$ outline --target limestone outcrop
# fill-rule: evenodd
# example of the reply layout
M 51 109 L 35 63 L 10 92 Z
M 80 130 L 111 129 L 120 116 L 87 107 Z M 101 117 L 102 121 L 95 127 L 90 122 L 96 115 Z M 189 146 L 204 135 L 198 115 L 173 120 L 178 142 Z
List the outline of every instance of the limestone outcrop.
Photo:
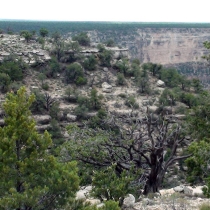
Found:
M 13 35 L 5 34 L 0 37 L 0 63 L 4 58 L 8 56 L 16 56 L 20 58 L 25 62 L 31 65 L 35 64 L 36 62 L 40 63 L 44 63 L 50 60 L 51 58 L 48 51 L 44 49 L 43 48 L 41 44 L 37 41 L 36 40 L 32 40 L 28 43 L 26 40 L 19 35 Z

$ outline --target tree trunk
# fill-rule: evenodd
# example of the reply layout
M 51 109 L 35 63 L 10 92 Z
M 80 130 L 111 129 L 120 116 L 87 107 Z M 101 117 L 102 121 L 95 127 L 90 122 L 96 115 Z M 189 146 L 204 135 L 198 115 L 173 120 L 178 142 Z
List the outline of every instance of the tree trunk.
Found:
M 165 173 L 166 172 L 162 170 L 161 172 L 157 173 L 153 171 L 152 173 L 152 170 L 148 178 L 148 179 L 144 188 L 143 194 L 146 195 L 149 193 L 154 193 L 159 192 L 159 188 L 161 185 L 162 184 Z
M 150 155 L 151 163 L 151 168 L 150 173 L 148 176 L 148 180 L 147 180 L 145 185 L 143 194 L 146 195 L 149 193 L 152 193 L 159 192 L 159 188 L 161 185 L 162 184 L 165 173 L 165 171 L 162 166 L 163 162 L 162 150 L 158 150 L 156 151 Z

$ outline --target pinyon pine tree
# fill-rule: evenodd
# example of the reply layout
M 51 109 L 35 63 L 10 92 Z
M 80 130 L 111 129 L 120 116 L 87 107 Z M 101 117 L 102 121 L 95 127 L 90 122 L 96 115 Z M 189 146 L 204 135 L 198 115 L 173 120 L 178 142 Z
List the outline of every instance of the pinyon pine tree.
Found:
M 35 127 L 35 123 L 32 117 L 29 108 L 35 99 L 34 95 L 27 96 L 25 87 L 23 87 L 18 90 L 17 94 L 11 93 L 7 95 L 6 101 L 3 105 L 6 115 L 4 128 L 0 128 L 0 209 L 32 210 L 35 209 L 59 209 L 67 203 L 69 198 L 73 198 L 78 187 L 79 179 L 77 173 L 76 162 L 61 163 L 53 156 L 49 152 L 52 142 L 51 138 L 48 132 L 46 132 L 42 135 L 38 133 Z

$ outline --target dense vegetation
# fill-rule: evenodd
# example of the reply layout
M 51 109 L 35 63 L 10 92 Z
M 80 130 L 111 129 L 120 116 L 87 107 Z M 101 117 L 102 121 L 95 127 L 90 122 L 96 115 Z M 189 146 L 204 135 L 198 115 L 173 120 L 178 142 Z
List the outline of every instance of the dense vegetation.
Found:
M 200 24 L 202 23 L 146 23 L 135 23 L 107 22 L 62 22 L 56 21 L 58 22 L 48 21 L 9 21 L 3 20 L 1 21 L 0 22 L 0 29 L 1 29 L 6 32 L 12 32 L 16 33 L 22 31 L 22 30 L 26 30 L 33 31 L 31 30 L 39 31 L 41 26 L 41 28 L 47 28 L 51 33 L 57 31 L 63 34 L 65 34 L 69 32 L 82 32 L 92 30 L 105 31 L 110 30 L 123 31 L 127 31 L 134 30 L 138 28 L 209 28 L 210 24 L 206 23 Z
M 66 42 L 58 31 L 48 38 L 49 31 L 45 28 L 40 28 L 40 38 L 45 42 L 49 41 L 54 44 L 50 50 L 52 59 L 44 64 L 36 63 L 29 67 L 21 60 L 11 56 L 6 58 L 0 65 L 0 84 L 2 93 L 7 92 L 6 100 L 3 105 L 5 125 L 0 128 L 0 167 L 2 172 L 0 180 L 0 208 L 23 210 L 36 209 L 59 209 L 82 210 L 95 209 L 97 207 L 75 201 L 75 193 L 80 185 L 93 184 L 92 195 L 105 203 L 104 209 L 118 210 L 127 194 L 132 193 L 137 197 L 141 194 L 147 195 L 158 192 L 164 185 L 164 181 L 169 169 L 176 163 L 181 167 L 179 172 L 184 174 L 183 180 L 194 184 L 204 182 L 209 188 L 204 189 L 205 196 L 210 197 L 210 172 L 209 168 L 210 152 L 209 133 L 210 113 L 209 115 L 210 93 L 204 90 L 200 81 L 195 78 L 191 79 L 179 73 L 176 69 L 166 68 L 159 64 L 149 63 L 141 64 L 138 59 L 130 60 L 126 57 L 120 56 L 114 59 L 112 50 L 107 49 L 106 45 L 114 45 L 112 41 L 97 46 L 98 53 L 86 57 L 79 52 L 82 47 L 91 45 L 87 33 L 80 33 L 73 37 L 74 42 Z M 124 113 L 120 116 L 108 110 L 106 106 L 107 99 L 97 91 L 102 82 L 110 83 L 111 79 L 106 72 L 113 72 L 115 86 L 122 88 L 131 83 L 136 89 L 135 95 L 127 95 L 123 92 L 117 96 L 124 101 L 124 105 L 131 110 L 129 114 Z M 74 108 L 61 111 L 59 107 L 60 101 L 52 97 L 49 85 L 44 80 L 55 81 L 58 77 L 65 87 L 65 92 L 61 99 L 68 104 L 74 104 Z M 40 89 L 31 90 L 32 94 L 28 95 L 24 87 L 19 88 L 27 75 L 29 69 L 36 74 L 41 85 Z M 37 130 L 31 113 L 38 115 L 50 115 L 50 127 L 39 132 Z M 137 101 L 138 94 L 147 98 L 146 112 L 142 112 Z M 151 81 L 159 81 L 164 82 L 164 88 L 155 89 Z M 20 34 L 25 37 L 25 41 L 29 43 L 28 36 L 34 33 L 23 30 Z M 68 138 L 64 139 L 63 132 L 67 121 Z M 99 73 L 98 81 L 93 83 L 98 71 Z M 155 105 L 157 109 L 153 112 L 150 105 Z M 66 118 L 71 118 L 75 123 L 69 122 Z M 206 42 L 206 49 L 210 48 Z M 85 95 L 81 90 L 86 90 Z M 115 107 L 120 108 L 118 103 Z

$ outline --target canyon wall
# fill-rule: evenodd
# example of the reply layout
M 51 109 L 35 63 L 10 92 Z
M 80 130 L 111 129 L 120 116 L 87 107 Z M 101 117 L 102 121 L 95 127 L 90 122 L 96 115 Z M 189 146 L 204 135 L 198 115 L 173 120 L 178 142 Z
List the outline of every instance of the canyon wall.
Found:
M 129 48 L 132 57 L 139 58 L 143 62 L 151 62 L 164 64 L 173 64 L 191 62 L 195 62 L 202 61 L 201 56 L 207 53 L 207 50 L 203 46 L 203 41 L 210 41 L 210 29 L 194 28 L 155 28 L 140 28 L 129 32 L 121 31 L 112 32 L 108 31 L 105 33 L 94 31 L 89 32 L 92 40 L 96 42 L 101 42 L 105 41 L 109 39 L 113 39 L 118 45 Z
M 124 48 L 128 48 L 130 53 L 130 58 L 138 58 L 142 62 L 148 62 L 159 63 L 167 67 L 172 67 L 178 69 L 178 71 L 191 77 L 195 76 L 201 79 L 204 85 L 210 83 L 210 73 L 209 68 L 202 56 L 209 53 L 210 51 L 204 48 L 203 43 L 206 41 L 210 41 L 210 28 L 142 28 L 134 30 L 128 32 L 122 31 L 107 31 L 106 33 L 102 33 L 97 31 L 93 31 L 89 32 L 92 41 L 97 42 L 101 42 L 105 41 L 109 39 L 113 39 L 116 43 Z

